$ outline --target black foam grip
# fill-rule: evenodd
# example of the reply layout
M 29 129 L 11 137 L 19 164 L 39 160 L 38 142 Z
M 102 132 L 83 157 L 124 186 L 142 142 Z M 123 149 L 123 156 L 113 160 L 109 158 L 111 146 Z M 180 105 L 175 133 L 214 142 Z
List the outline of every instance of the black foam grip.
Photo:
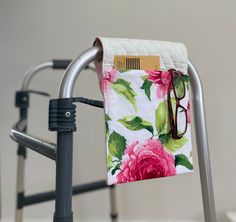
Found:
M 51 68 L 56 69 L 66 69 L 72 61 L 73 60 L 52 60 L 53 62 L 53 67 Z

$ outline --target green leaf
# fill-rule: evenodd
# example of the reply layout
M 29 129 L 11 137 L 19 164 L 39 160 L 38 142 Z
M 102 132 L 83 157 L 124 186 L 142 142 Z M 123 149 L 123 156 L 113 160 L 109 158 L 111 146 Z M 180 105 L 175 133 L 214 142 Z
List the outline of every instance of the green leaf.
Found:
M 119 94 L 126 98 L 133 106 L 135 110 L 136 112 L 137 110 L 137 106 L 136 102 L 135 97 L 137 94 L 135 92 L 130 86 L 131 83 L 125 80 L 121 79 L 117 79 L 117 81 L 113 83 L 111 83 L 112 88 Z
M 109 153 L 107 156 L 107 166 L 109 170 L 113 167 L 114 163 L 112 161 L 112 155 Z
M 182 97 L 184 92 L 184 87 L 186 86 L 182 83 L 184 82 L 182 82 L 178 84 L 177 87 L 177 95 L 178 97 Z
M 175 156 L 175 164 L 176 166 L 179 165 L 183 166 L 190 170 L 193 170 L 193 166 L 188 159 L 184 154 L 179 154 Z
M 110 121 L 111 119 L 108 114 L 105 114 L 105 121 Z
M 172 136 L 171 132 L 164 134 L 160 134 L 159 137 L 160 140 L 163 145 L 165 146 L 168 142 Z
M 153 83 L 154 82 L 152 82 L 147 79 L 145 79 L 143 85 L 142 84 L 141 89 L 144 89 L 144 91 L 149 100 L 151 101 L 150 96 L 150 89 Z
M 156 108 L 155 117 L 155 123 L 158 134 L 160 134 L 163 130 L 166 124 L 168 116 L 167 101 L 163 101 L 165 102 L 160 103 L 157 109 Z
M 164 145 L 169 152 L 173 153 L 175 152 L 184 146 L 188 141 L 189 140 L 185 137 L 181 137 L 180 139 L 173 139 L 172 136 L 171 136 L 166 144 Z
M 181 77 L 183 77 L 187 90 L 189 90 L 189 75 L 184 75 Z
M 153 134 L 153 128 L 151 123 L 145 120 L 138 116 L 126 116 L 122 119 L 117 120 L 121 123 L 127 128 L 131 130 L 137 131 L 138 130 L 146 129 L 147 130 Z
M 175 152 L 184 146 L 188 141 L 189 140 L 185 137 L 181 137 L 180 139 L 174 139 L 173 140 L 172 135 L 170 130 L 168 133 L 161 134 L 160 133 L 159 138 L 162 144 L 168 151 L 172 153 Z
M 108 128 L 108 121 L 112 120 L 111 119 L 108 114 L 105 114 L 105 122 L 106 132 L 107 134 L 109 129 Z
M 148 77 L 148 75 L 143 75 L 145 76 L 141 76 L 141 77 L 144 82 Z
M 120 170 L 120 167 L 121 163 L 118 163 L 113 169 L 111 172 L 112 175 L 114 175 L 117 170 Z
M 116 132 L 114 130 L 110 135 L 108 141 L 108 143 L 109 153 L 113 156 L 121 160 L 126 146 L 126 139 L 122 136 Z
M 177 94 L 180 98 L 183 94 L 183 86 L 185 86 L 188 91 L 189 87 L 189 76 L 187 75 L 181 75 L 181 79 L 179 76 L 175 76 L 174 79 L 174 83 L 177 93 Z M 185 84 L 183 85 L 182 79 L 183 80 Z
M 156 109 L 155 118 L 155 123 L 158 134 L 160 135 L 161 133 L 164 134 L 168 133 L 170 130 L 169 118 L 168 109 L 167 100 L 159 104 L 158 108 Z M 175 110 L 176 102 L 174 98 L 171 98 L 171 101 L 173 113 L 175 113 Z
M 182 77 L 185 83 L 188 83 L 189 81 L 189 75 L 182 75 Z
M 174 84 L 176 91 L 178 97 L 182 97 L 183 96 L 185 84 L 184 85 L 183 78 L 182 79 L 183 75 L 182 74 L 180 79 L 180 77 L 176 75 L 174 78 Z

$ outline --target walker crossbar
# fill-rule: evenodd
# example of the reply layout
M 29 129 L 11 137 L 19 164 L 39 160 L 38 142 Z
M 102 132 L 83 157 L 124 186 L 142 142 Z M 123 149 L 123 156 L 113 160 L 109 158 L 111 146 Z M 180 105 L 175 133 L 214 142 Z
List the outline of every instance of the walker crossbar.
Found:
M 23 195 L 19 207 L 21 208 L 25 206 L 29 206 L 31 205 L 40 203 L 48 201 L 55 200 L 55 189 L 54 191 L 50 191 L 41 193 L 24 196 Z M 105 180 L 101 180 L 101 181 L 92 182 L 80 185 L 74 186 L 73 187 L 72 191 L 72 195 L 76 195 L 81 194 L 88 192 L 95 191 L 101 189 L 107 188 L 108 186 Z
M 10 133 L 11 138 L 19 144 L 26 147 L 30 148 L 30 149 L 39 153 L 53 160 L 55 160 L 56 156 L 56 145 L 52 143 L 41 139 L 30 135 L 22 132 L 13 128 Z
M 190 83 L 192 91 L 192 99 L 194 114 L 195 129 L 196 135 L 201 184 L 204 211 L 205 221 L 208 222 L 216 222 L 216 216 L 214 200 L 210 161 L 205 117 L 204 107 L 203 93 L 200 79 L 198 73 L 190 61 L 188 63 L 188 71 L 190 78 Z M 58 163 L 56 169 L 56 200 L 54 218 L 54 222 L 72 222 L 73 220 L 71 204 L 72 188 L 72 166 L 73 152 L 72 154 L 73 146 L 73 130 L 69 131 L 57 131 L 57 161 Z M 88 64 L 96 59 L 101 59 L 102 51 L 101 47 L 95 46 L 85 51 L 76 59 L 70 64 L 63 77 L 60 88 L 59 98 L 64 99 L 71 99 L 75 82 L 80 73 Z M 116 211 L 116 206 L 114 206 L 114 211 Z

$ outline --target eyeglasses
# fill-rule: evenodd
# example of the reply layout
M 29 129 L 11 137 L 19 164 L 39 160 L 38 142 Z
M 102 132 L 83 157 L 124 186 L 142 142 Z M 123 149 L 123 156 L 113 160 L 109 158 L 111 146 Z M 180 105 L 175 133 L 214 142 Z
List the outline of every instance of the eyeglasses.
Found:
M 168 113 L 172 136 L 173 139 L 179 139 L 183 137 L 187 130 L 187 109 L 180 104 L 180 101 L 184 98 L 186 94 L 186 90 L 184 80 L 180 71 L 177 71 L 173 69 L 170 69 L 169 71 L 171 75 L 171 82 L 168 91 L 167 101 L 168 105 Z M 174 99 L 171 98 L 171 92 L 173 89 Z

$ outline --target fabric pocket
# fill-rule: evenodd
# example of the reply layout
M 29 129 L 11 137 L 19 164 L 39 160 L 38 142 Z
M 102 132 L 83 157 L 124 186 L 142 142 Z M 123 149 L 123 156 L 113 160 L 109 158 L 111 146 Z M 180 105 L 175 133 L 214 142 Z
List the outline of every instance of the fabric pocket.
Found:
M 100 85 L 104 100 L 105 117 L 106 127 L 106 142 L 108 177 L 107 181 L 109 185 L 163 177 L 172 176 L 193 171 L 192 160 L 192 151 L 190 121 L 190 113 L 188 75 L 181 75 L 181 78 L 172 78 L 169 71 L 157 71 L 135 70 L 120 71 L 115 69 L 111 69 L 103 73 L 100 79 Z M 174 121 L 177 112 L 178 130 L 185 130 L 184 134 L 179 138 L 173 138 L 173 126 L 170 116 L 170 109 L 172 109 Z M 172 83 L 175 90 L 170 90 Z M 176 113 L 177 103 L 180 105 Z M 180 100 L 176 100 L 176 92 L 178 97 Z M 184 89 L 184 96 L 181 97 Z

